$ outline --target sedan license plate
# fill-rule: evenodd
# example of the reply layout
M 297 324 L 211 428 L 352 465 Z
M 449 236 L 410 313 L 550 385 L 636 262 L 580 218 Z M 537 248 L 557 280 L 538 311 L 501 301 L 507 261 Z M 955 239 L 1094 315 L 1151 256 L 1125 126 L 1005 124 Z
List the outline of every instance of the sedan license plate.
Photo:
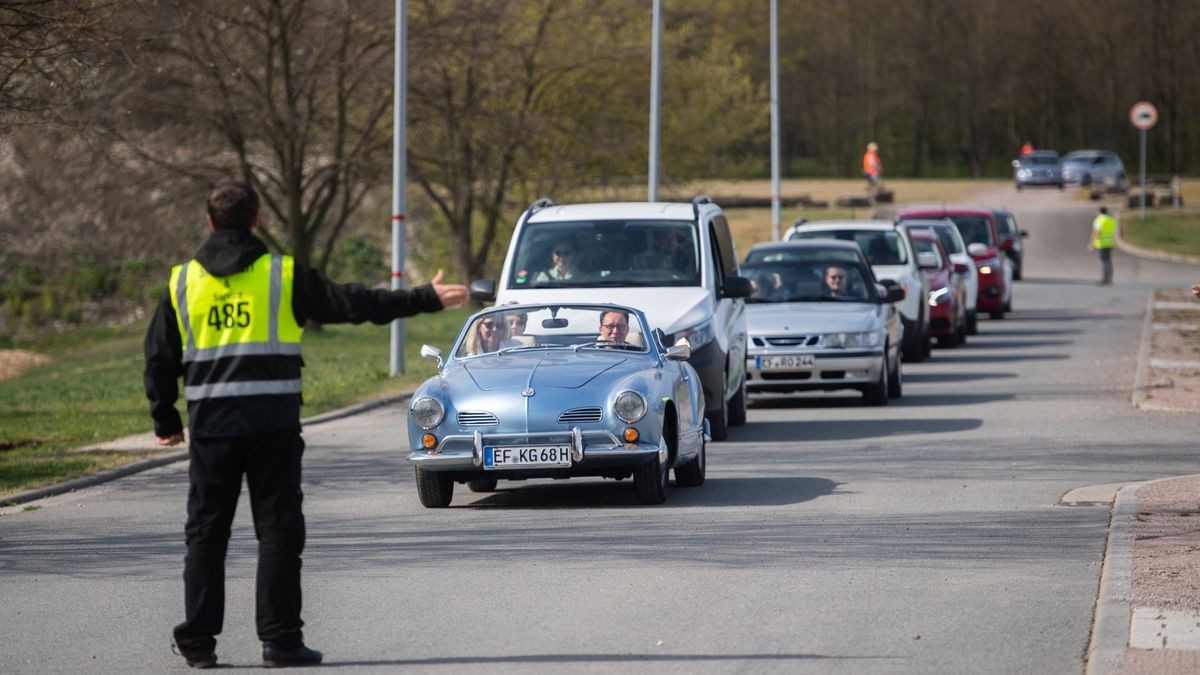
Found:
M 490 446 L 484 447 L 484 469 L 524 468 L 537 467 L 571 467 L 571 448 L 568 444 L 558 446 Z
M 815 357 L 812 355 L 780 355 L 778 356 L 759 356 L 757 366 L 761 370 L 798 370 L 812 368 L 815 364 Z

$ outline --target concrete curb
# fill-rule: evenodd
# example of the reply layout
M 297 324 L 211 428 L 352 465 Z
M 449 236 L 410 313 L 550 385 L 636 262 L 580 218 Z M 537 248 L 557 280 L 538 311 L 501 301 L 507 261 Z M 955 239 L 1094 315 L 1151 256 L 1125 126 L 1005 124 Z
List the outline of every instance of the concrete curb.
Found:
M 1137 490 L 1146 483 L 1133 483 L 1118 490 L 1113 506 L 1094 619 L 1085 672 L 1089 675 L 1119 674 L 1123 671 L 1125 652 L 1129 639 L 1132 592 L 1132 552 L 1134 541 L 1133 529 L 1137 512 Z
M 1149 354 L 1152 337 L 1152 319 L 1154 308 L 1154 300 L 1155 292 L 1151 291 L 1147 297 L 1143 328 L 1141 333 L 1134 387 L 1131 396 L 1131 402 L 1133 407 L 1144 410 L 1147 398 L 1145 390 L 1145 382 L 1149 367 Z
M 0 508 L 17 505 L 104 483 L 147 470 L 188 459 L 188 452 L 184 450 L 164 455 L 153 457 L 56 484 L 0 496 Z M 412 391 L 383 397 L 302 419 L 301 424 L 305 426 L 317 425 L 357 415 L 378 408 L 403 401 L 411 397 Z
M 1125 253 L 1139 257 L 1147 258 L 1166 262 L 1170 262 L 1194 265 L 1200 266 L 1200 257 L 1172 253 L 1143 248 L 1133 245 L 1129 243 L 1121 237 L 1118 229 L 1116 240 L 1117 248 Z

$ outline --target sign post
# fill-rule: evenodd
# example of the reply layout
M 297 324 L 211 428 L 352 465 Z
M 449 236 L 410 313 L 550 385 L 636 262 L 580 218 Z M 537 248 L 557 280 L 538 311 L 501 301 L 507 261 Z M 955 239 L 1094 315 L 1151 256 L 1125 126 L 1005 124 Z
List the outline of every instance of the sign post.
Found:
M 1130 122 L 1140 131 L 1140 182 L 1141 186 L 1140 207 L 1141 218 L 1144 219 L 1146 215 L 1146 132 L 1156 124 L 1159 115 L 1154 105 L 1145 101 L 1134 104 L 1130 111 Z

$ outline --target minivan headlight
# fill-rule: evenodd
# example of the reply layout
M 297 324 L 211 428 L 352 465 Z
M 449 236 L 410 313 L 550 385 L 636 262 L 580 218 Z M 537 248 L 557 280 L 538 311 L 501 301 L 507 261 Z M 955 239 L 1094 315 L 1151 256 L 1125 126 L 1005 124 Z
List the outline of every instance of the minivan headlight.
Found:
M 418 426 L 423 429 L 432 429 L 442 422 L 445 413 L 443 405 L 435 397 L 423 396 L 414 400 L 410 408 L 410 419 Z
M 613 409 L 617 417 L 628 424 L 634 423 L 640 420 L 646 413 L 648 408 L 645 398 L 637 392 L 631 391 L 622 391 L 616 398 L 614 402 Z
M 710 342 L 714 339 L 715 335 L 713 328 L 711 319 L 691 328 L 685 329 L 676 333 L 670 343 L 673 344 L 680 338 L 687 338 L 690 345 L 693 351 L 697 350 Z

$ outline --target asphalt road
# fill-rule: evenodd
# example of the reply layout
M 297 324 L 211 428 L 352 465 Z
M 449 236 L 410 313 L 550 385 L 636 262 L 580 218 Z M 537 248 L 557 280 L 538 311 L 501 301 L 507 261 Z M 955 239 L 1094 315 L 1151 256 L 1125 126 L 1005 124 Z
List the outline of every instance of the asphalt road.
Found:
M 427 510 L 419 506 L 403 439 L 403 410 L 395 407 L 308 428 L 305 483 L 309 536 L 304 579 L 308 642 L 327 653 L 327 664 L 361 672 L 750 672 L 1079 673 L 1083 668 L 1109 520 L 1108 508 L 1060 507 L 1058 497 L 1075 487 L 1197 472 L 1194 419 L 1134 410 L 1130 404 L 1144 304 L 1153 287 L 1197 282 L 1197 269 L 1116 255 L 1116 286 L 1097 288 L 1098 264 L 1084 248 L 1094 207 L 1052 191 L 999 194 L 1029 231 L 1026 279 L 1015 290 L 1015 313 L 1003 321 L 980 320 L 980 334 L 958 350 L 936 350 L 931 362 L 905 365 L 905 397 L 885 408 L 864 408 L 857 394 L 773 397 L 751 407 L 749 424 L 710 446 L 708 480 L 700 489 L 673 489 L 663 507 L 639 507 L 629 481 L 518 482 L 488 496 L 459 489 L 449 510 Z M 186 465 L 179 463 L 0 514 L 0 672 L 160 672 L 185 668 L 169 647 L 170 630 L 182 614 L 181 571 Z M 253 624 L 254 539 L 244 499 L 230 550 L 226 630 L 217 647 L 224 665 L 258 666 Z

